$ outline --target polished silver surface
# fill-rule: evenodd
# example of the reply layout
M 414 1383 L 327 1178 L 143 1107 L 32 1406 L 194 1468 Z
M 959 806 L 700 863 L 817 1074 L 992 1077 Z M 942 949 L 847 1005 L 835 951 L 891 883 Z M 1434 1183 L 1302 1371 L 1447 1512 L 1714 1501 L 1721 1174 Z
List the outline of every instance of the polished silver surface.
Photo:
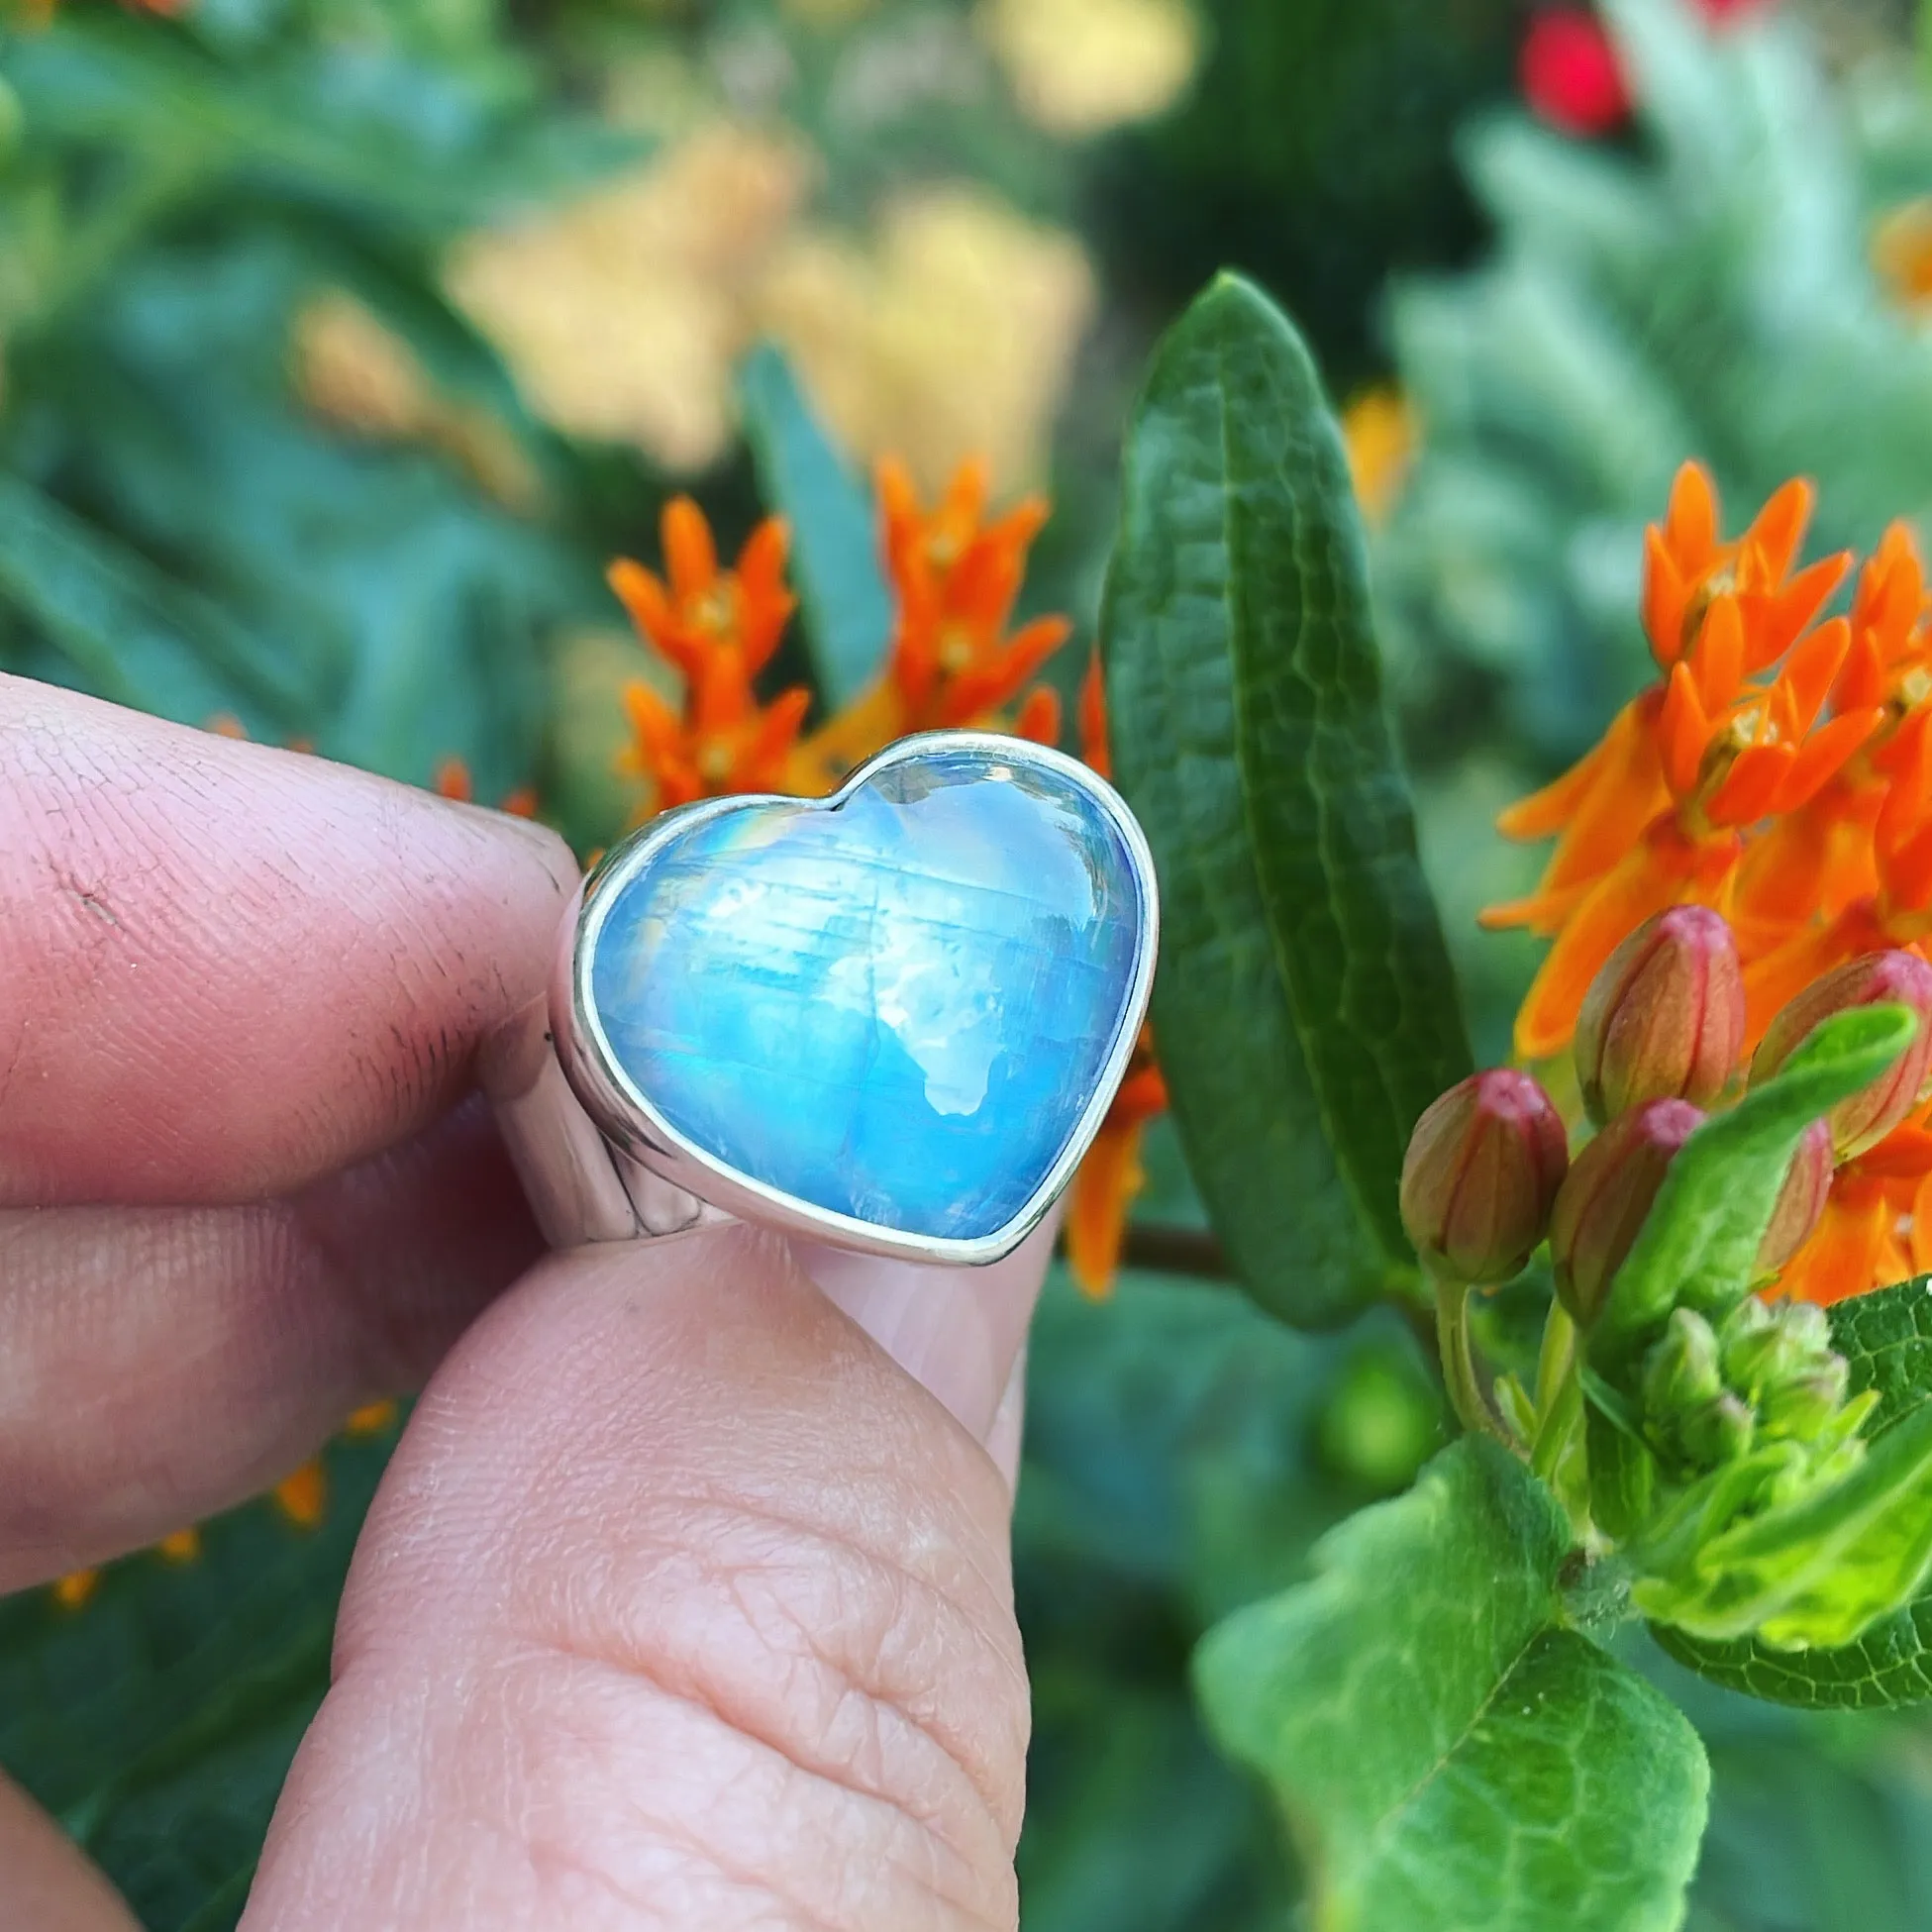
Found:
M 1064 1189 L 1104 1119 L 1139 1035 L 1151 986 L 1159 935 L 1154 865 L 1144 836 L 1122 799 L 1084 766 L 1056 751 L 989 732 L 925 733 L 899 742 L 855 770 L 835 795 L 818 801 L 750 794 L 709 800 L 658 817 L 611 852 L 581 889 L 560 931 L 547 1018 L 533 1007 L 486 1061 L 484 1080 L 548 1240 L 559 1246 L 638 1238 L 732 1216 L 853 1252 L 973 1267 L 999 1260 L 1025 1239 Z M 706 820 L 749 809 L 831 810 L 890 766 L 963 750 L 1019 767 L 1052 772 L 1079 787 L 1110 821 L 1135 872 L 1142 912 L 1131 982 L 1099 1079 L 1065 1146 L 1022 1208 L 1001 1227 L 972 1239 L 950 1239 L 886 1227 L 815 1206 L 739 1171 L 680 1134 L 625 1071 L 603 1031 L 590 984 L 601 925 L 625 887 L 663 849 Z

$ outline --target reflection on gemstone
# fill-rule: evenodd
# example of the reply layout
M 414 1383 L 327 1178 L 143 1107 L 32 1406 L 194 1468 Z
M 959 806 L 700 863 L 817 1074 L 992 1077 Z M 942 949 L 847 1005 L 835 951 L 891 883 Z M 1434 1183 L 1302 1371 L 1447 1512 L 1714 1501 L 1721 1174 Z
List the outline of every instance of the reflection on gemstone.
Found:
M 1074 776 L 962 748 L 887 766 L 839 806 L 751 804 L 700 823 L 660 850 L 622 889 L 600 931 L 589 974 L 592 1000 L 611 1053 L 633 1083 L 685 1139 L 737 1169 L 811 1205 L 893 1230 L 960 1241 L 997 1233 L 1019 1215 L 1067 1145 L 1090 1100 L 1124 1022 L 1144 916 L 1136 870 L 1120 832 L 1093 793 Z

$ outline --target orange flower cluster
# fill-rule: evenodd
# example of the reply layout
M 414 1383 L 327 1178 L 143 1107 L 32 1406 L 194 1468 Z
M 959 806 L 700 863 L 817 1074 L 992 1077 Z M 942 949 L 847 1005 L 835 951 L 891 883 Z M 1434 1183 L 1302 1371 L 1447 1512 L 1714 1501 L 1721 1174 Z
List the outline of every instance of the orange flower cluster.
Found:
M 811 693 L 799 687 L 763 700 L 757 680 L 776 652 L 795 602 L 785 583 L 787 529 L 777 518 L 758 526 L 730 570 L 722 569 L 704 513 L 686 497 L 673 500 L 661 518 L 664 575 L 624 559 L 608 574 L 642 641 L 682 686 L 677 702 L 664 695 L 665 677 L 632 679 L 623 694 L 633 733 L 619 768 L 645 782 L 636 819 L 700 798 L 746 792 L 823 796 L 857 765 L 908 732 L 989 725 L 1044 744 L 1057 743 L 1063 722 L 1058 692 L 1031 681 L 1071 633 L 1067 619 L 1050 615 L 1011 628 L 1030 549 L 1050 513 L 1045 499 L 1033 497 L 990 517 L 986 466 L 968 461 L 936 505 L 925 508 L 904 465 L 887 459 L 877 472 L 882 554 L 895 612 L 884 671 L 867 691 L 805 735 Z M 1067 1248 L 1074 1276 L 1090 1293 L 1104 1293 L 1117 1268 L 1126 1216 L 1143 1182 L 1138 1153 L 1145 1122 L 1166 1106 L 1166 1091 L 1145 1037 L 1113 1108 L 1069 1193 Z M 1096 660 L 1082 689 L 1079 724 L 1088 764 L 1106 773 L 1105 715 Z
M 1030 548 L 1049 511 L 1037 497 L 988 522 L 988 484 L 982 464 L 964 465 L 938 506 L 925 510 L 904 467 L 888 460 L 878 470 L 883 552 L 896 618 L 885 669 L 874 687 L 801 738 L 811 694 L 800 686 L 764 703 L 756 688 L 796 604 L 785 584 L 787 530 L 778 518 L 759 526 L 731 570 L 721 570 L 704 514 L 686 497 L 671 502 L 661 524 L 666 578 L 628 559 L 612 565 L 609 578 L 643 640 L 682 683 L 681 702 L 673 704 L 651 679 L 634 679 L 624 695 L 635 737 L 621 767 L 649 785 L 639 816 L 701 798 L 752 790 L 819 796 L 860 763 L 910 731 L 991 723 L 1042 743 L 1056 742 L 1062 722 L 1058 695 L 1049 687 L 1024 688 L 1070 634 L 1067 620 L 1049 616 L 1008 631 Z
M 789 533 L 781 519 L 769 519 L 753 531 L 732 570 L 721 570 L 708 521 L 694 502 L 679 496 L 662 513 L 661 536 L 667 581 L 637 562 L 622 559 L 610 567 L 609 580 L 640 634 L 683 680 L 682 707 L 674 707 L 650 681 L 632 680 L 623 694 L 636 741 L 623 760 L 625 771 L 651 780 L 656 795 L 647 809 L 663 809 L 730 792 L 786 790 L 787 767 L 810 703 L 810 690 L 794 687 L 765 705 L 756 695 L 755 680 L 776 651 L 796 602 L 784 583 Z
M 1687 463 L 1676 479 L 1665 521 L 1647 531 L 1642 617 L 1660 676 L 1617 715 L 1601 743 L 1561 778 L 1504 812 L 1498 826 L 1511 839 L 1557 841 L 1535 893 L 1484 913 L 1485 926 L 1525 926 L 1554 942 L 1517 1015 L 1515 1051 L 1524 1062 L 1552 1058 L 1570 1042 L 1585 990 L 1613 950 L 1644 920 L 1674 904 L 1707 904 L 1732 922 L 1744 967 L 1750 1048 L 1788 1000 L 1827 971 L 1867 953 L 1900 947 L 1932 959 L 1932 636 L 1922 564 L 1907 526 L 1894 523 L 1858 576 L 1848 616 L 1820 617 L 1853 565 L 1847 554 L 1797 567 L 1813 492 L 1802 480 L 1781 487 L 1739 539 L 1723 539 L 1715 489 L 1703 467 Z M 1827 1302 L 1932 1266 L 1932 1142 L 1923 1111 L 1836 1176 L 1824 1223 L 1780 1278 L 1781 1292 Z

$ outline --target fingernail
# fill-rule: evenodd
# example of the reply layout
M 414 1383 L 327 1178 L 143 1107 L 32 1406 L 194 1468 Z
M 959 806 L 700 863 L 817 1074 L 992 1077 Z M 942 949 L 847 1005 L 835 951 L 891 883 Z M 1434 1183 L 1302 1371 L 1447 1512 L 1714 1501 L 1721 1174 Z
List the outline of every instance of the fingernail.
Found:
M 933 1266 L 852 1255 L 822 1247 L 799 1245 L 800 1263 L 825 1294 L 948 1409 L 980 1443 L 989 1445 L 1012 1379 L 1051 1254 L 1059 1219 L 1056 1212 L 1007 1259 L 980 1270 Z

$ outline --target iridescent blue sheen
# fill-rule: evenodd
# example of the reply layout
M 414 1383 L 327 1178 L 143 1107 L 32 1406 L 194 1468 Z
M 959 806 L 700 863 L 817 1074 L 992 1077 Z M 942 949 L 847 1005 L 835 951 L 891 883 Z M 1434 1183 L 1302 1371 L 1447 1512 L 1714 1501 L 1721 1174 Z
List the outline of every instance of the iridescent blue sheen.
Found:
M 611 1052 L 635 1085 L 687 1140 L 737 1169 L 804 1202 L 883 1228 L 962 1241 L 996 1233 L 1014 1220 L 1051 1169 L 1089 1103 L 1124 1021 L 1144 917 L 1138 875 L 1117 826 L 1083 783 L 1057 771 L 962 748 L 887 766 L 839 805 L 752 804 L 702 822 L 664 846 L 623 888 L 599 933 L 590 974 L 591 995 Z

